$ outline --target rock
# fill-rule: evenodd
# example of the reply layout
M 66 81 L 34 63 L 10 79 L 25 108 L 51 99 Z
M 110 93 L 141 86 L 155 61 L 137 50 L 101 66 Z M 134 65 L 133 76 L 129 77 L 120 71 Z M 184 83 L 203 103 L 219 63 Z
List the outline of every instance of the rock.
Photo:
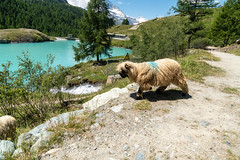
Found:
M 139 87 L 140 86 L 136 83 L 132 83 L 130 84 L 125 87 L 129 90 L 133 91 L 137 91 Z
M 120 112 L 123 107 L 123 104 L 119 104 L 121 105 L 113 106 L 111 109 L 112 111 L 116 113 Z
M 0 140 L 0 159 L 4 159 L 3 153 L 4 154 L 8 154 L 12 155 L 15 150 L 15 147 L 13 142 L 5 140 Z
M 121 79 L 120 75 L 116 74 L 118 75 L 112 75 L 108 76 L 108 78 L 106 82 L 106 86 L 108 84 L 114 84 L 112 83 L 116 82 L 117 79 Z
M 94 98 L 87 102 L 83 104 L 83 108 L 89 110 L 95 110 L 101 106 L 105 105 L 106 104 L 111 100 L 118 98 L 119 98 L 120 95 L 128 93 L 128 89 L 126 88 L 121 89 L 119 88 L 114 88 L 109 91 L 105 93 L 95 96 Z
M 91 125 L 90 129 L 91 127 L 91 129 L 99 127 L 101 125 L 98 123 L 93 123 L 95 124 Z
M 98 118 L 102 117 L 104 114 L 103 112 L 99 112 L 101 113 L 97 113 L 95 116 Z
M 136 160 L 144 160 L 145 159 L 144 156 L 144 151 L 139 151 L 136 155 Z
M 227 145 L 232 146 L 230 142 L 226 140 L 227 141 L 225 141 Z
M 205 127 L 206 127 L 211 123 L 204 121 L 199 121 L 199 124 Z
M 21 147 L 19 148 L 17 148 L 14 152 L 12 156 L 13 157 L 18 157 L 22 155 L 24 155 L 24 153 Z
M 127 151 L 129 148 L 129 146 L 128 145 L 124 145 L 123 147 L 123 151 Z
M 40 148 L 41 147 L 47 144 L 47 143 L 50 139 L 53 133 L 53 132 L 46 131 L 44 132 L 43 132 L 39 138 L 34 144 L 31 148 L 30 151 L 31 152 L 37 152 Z
M 26 133 L 21 134 L 18 138 L 17 146 L 18 148 L 26 144 L 31 147 L 30 151 L 32 152 L 36 152 L 41 146 L 45 145 L 51 136 L 52 134 L 52 132 L 47 131 L 48 128 L 57 126 L 59 124 L 63 124 L 61 123 L 68 124 L 69 122 L 69 118 L 73 116 L 79 116 L 82 114 L 83 110 L 78 110 L 76 111 L 64 113 L 52 118 L 44 123 L 36 127 L 30 131 Z

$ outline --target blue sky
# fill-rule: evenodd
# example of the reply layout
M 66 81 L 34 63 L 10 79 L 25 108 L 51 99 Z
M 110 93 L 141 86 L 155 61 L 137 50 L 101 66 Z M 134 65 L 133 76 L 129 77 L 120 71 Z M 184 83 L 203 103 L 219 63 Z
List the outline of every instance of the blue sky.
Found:
M 123 12 L 125 14 L 132 17 L 143 17 L 149 19 L 153 19 L 157 17 L 163 17 L 168 16 L 168 13 L 170 9 L 172 6 L 176 6 L 178 0 L 110 0 L 111 2 L 120 8 Z M 226 3 L 226 0 L 217 0 L 221 3 L 219 4 L 224 4 L 225 1 Z

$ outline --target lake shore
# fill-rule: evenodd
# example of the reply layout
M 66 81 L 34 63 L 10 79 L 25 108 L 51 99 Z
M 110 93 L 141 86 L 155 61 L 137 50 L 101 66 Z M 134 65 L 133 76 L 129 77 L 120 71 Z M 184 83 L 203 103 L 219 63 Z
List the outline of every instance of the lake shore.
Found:
M 22 28 L 18 29 L 0 29 L 0 44 L 11 43 L 28 43 L 39 42 L 52 41 L 55 39 L 52 37 L 48 36 L 45 34 L 39 31 L 34 29 L 29 29 Z

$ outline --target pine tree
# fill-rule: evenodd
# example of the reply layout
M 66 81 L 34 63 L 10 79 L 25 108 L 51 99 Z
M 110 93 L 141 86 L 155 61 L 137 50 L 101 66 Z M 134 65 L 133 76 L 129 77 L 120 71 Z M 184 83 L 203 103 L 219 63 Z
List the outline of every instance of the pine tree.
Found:
M 222 11 L 214 22 L 212 29 L 212 32 L 214 41 L 220 41 L 221 45 L 225 46 L 232 42 L 236 41 L 240 36 L 240 1 L 238 0 L 228 0 L 222 8 Z
M 100 63 L 100 56 L 103 54 L 109 57 L 111 56 L 111 53 L 109 53 L 110 48 L 111 40 L 107 33 L 107 28 L 109 28 L 113 23 L 113 19 L 109 18 L 109 14 L 108 7 L 104 0 L 91 0 L 88 4 L 87 11 L 85 11 L 80 23 L 80 31 L 78 47 L 73 47 L 75 54 L 75 60 L 78 61 L 84 60 L 86 58 L 92 58 L 96 56 L 98 62 Z
M 201 21 L 203 17 L 204 17 L 207 15 L 212 14 L 212 10 L 209 8 L 213 8 L 217 6 L 219 4 L 214 1 L 216 0 L 178 0 L 177 5 L 176 7 L 172 7 L 172 10 L 177 13 L 178 13 L 182 16 L 188 16 L 189 22 L 185 24 L 185 34 L 187 34 L 189 35 L 188 40 L 188 48 L 190 48 L 191 42 L 192 37 L 196 35 L 198 31 L 202 30 L 203 29 L 203 25 Z
M 122 23 L 122 25 L 129 25 L 129 20 L 128 19 L 124 19 Z

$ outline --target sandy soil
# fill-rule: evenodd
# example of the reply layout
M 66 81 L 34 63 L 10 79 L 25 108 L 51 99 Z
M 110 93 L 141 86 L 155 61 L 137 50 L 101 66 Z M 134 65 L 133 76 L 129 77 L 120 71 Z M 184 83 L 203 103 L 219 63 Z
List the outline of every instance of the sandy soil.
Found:
M 134 90 L 113 101 L 107 105 L 99 108 L 97 116 L 96 122 L 91 128 L 89 134 L 83 136 L 75 135 L 71 138 L 67 138 L 64 142 L 63 146 L 53 148 L 46 153 L 42 154 L 41 159 L 48 160 L 62 159 L 79 160 L 119 160 L 123 159 L 152 160 L 177 159 L 183 160 L 190 159 L 201 159 L 218 160 L 235 158 L 239 160 L 240 154 L 240 97 L 236 95 L 228 94 L 221 92 L 222 86 L 228 86 L 236 88 L 240 90 L 240 57 L 224 53 L 216 52 L 212 53 L 222 60 L 218 62 L 209 62 L 211 65 L 219 67 L 226 71 L 226 76 L 222 77 L 206 77 L 205 83 L 199 83 L 188 81 L 190 92 L 188 97 L 182 97 L 178 88 L 171 86 L 160 96 L 151 91 L 144 93 L 144 100 L 134 100 L 135 95 Z M 136 110 L 133 106 L 137 103 L 146 100 L 150 102 L 152 106 L 152 110 Z M 115 105 L 122 109 L 119 113 L 112 110 Z

